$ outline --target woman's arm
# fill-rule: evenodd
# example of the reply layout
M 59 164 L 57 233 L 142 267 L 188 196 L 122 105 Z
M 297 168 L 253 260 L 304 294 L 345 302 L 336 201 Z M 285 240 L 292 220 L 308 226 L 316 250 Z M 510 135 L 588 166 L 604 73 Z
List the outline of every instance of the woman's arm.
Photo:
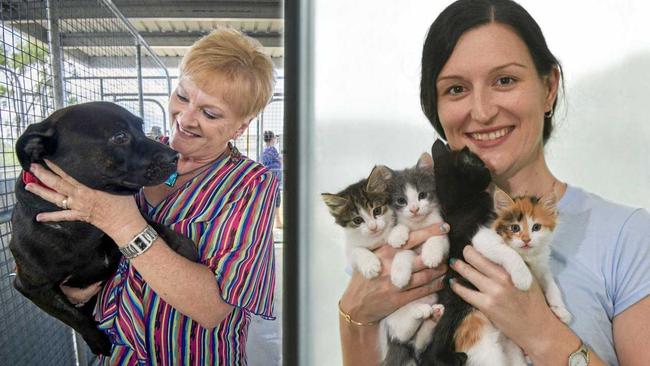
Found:
M 192 262 L 177 254 L 167 246 L 162 238 L 158 238 L 146 252 L 130 261 L 156 293 L 177 310 L 191 318 L 206 328 L 214 328 L 232 311 L 232 306 L 222 300 L 214 274 L 207 266 Z M 42 181 L 54 191 L 30 184 L 28 190 L 53 203 L 59 203 L 68 196 L 69 210 L 38 214 L 38 221 L 84 221 L 94 225 L 111 237 L 120 246 L 125 245 L 145 228 L 147 223 L 140 213 L 132 196 L 117 196 L 94 190 L 84 186 L 74 180 L 53 164 L 47 164 L 56 174 L 50 172 L 38 165 L 32 166 L 32 172 Z
M 613 318 L 613 331 L 614 343 L 617 355 L 620 365 L 631 366 L 647 366 L 650 362 L 650 296 L 647 296 L 618 315 Z
M 344 365 L 375 366 L 380 363 L 379 334 L 379 321 L 400 307 L 414 300 L 435 292 L 442 288 L 442 278 L 447 269 L 445 264 L 432 269 L 425 267 L 420 259 L 417 259 L 409 285 L 404 289 L 400 290 L 391 283 L 390 276 L 390 265 L 396 250 L 388 245 L 384 245 L 375 251 L 382 264 L 382 271 L 378 277 L 371 279 L 367 279 L 355 271 L 340 301 L 341 310 L 348 314 L 354 321 L 362 323 L 376 323 L 373 325 L 361 326 L 348 323 L 343 317 L 339 317 L 339 323 L 342 353 Z M 448 230 L 448 226 L 441 232 L 441 225 L 435 225 L 428 228 L 412 232 L 407 243 L 404 248 L 408 249 L 419 245 L 432 235 L 441 235 Z
M 495 326 L 524 350 L 536 366 L 548 366 L 567 365 L 569 355 L 580 347 L 580 339 L 568 327 L 557 318 L 548 306 L 539 285 L 535 282 L 529 291 L 520 291 L 513 284 L 509 274 L 500 266 L 489 261 L 471 246 L 466 246 L 463 252 L 466 262 L 457 259 L 450 266 L 479 290 L 475 291 L 454 282 L 451 286 L 452 290 L 467 302 L 485 314 Z M 606 365 L 591 349 L 589 366 Z

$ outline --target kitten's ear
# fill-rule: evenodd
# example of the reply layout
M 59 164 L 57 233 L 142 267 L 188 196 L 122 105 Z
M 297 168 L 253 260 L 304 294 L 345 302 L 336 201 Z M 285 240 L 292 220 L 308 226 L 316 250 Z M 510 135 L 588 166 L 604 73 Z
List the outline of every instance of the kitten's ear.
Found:
M 431 155 L 425 152 L 423 153 L 422 153 L 416 165 L 416 168 L 421 169 L 419 168 L 426 169 L 430 169 L 432 168 L 434 164 L 433 159 Z
M 506 192 L 495 186 L 494 192 L 493 193 L 494 207 L 496 211 L 499 215 L 510 207 L 515 203 L 510 196 Z
M 435 158 L 434 159 L 446 154 L 450 151 L 449 147 L 445 144 L 443 140 L 439 139 L 437 139 L 434 143 L 432 147 L 432 158 Z
M 383 165 L 378 165 L 373 168 L 367 180 L 366 191 L 371 192 L 381 192 L 385 191 L 388 187 L 388 181 L 393 177 L 394 173 L 391 169 Z
M 540 198 L 539 202 L 540 202 L 542 208 L 546 210 L 548 213 L 555 214 L 557 213 L 557 197 L 555 192 L 551 191 Z
M 345 208 L 349 201 L 345 198 L 334 194 L 322 193 L 321 196 L 324 202 L 328 207 L 331 213 L 336 215 L 341 213 L 341 211 Z

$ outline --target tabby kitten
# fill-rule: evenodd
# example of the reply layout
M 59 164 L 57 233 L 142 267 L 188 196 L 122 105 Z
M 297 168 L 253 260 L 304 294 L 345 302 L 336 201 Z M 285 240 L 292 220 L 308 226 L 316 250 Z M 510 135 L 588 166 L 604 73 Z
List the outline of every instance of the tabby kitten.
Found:
M 386 242 L 388 234 L 395 224 L 395 214 L 388 206 L 390 196 L 388 192 L 388 176 L 384 176 L 386 170 L 380 167 L 374 167 L 369 177 L 351 185 L 336 194 L 323 193 L 321 196 L 338 225 L 344 228 L 346 243 L 346 253 L 350 265 L 366 278 L 374 278 L 380 273 L 381 265 L 379 259 L 372 251 Z
M 568 324 L 571 319 L 571 315 L 568 311 L 562 299 L 560 291 L 549 268 L 550 252 L 550 245 L 557 219 L 556 194 L 551 192 L 540 198 L 528 196 L 524 197 L 511 198 L 508 194 L 496 187 L 493 196 L 497 218 L 493 224 L 493 228 L 503 238 L 505 243 L 519 253 L 539 282 L 549 305 L 558 318 Z

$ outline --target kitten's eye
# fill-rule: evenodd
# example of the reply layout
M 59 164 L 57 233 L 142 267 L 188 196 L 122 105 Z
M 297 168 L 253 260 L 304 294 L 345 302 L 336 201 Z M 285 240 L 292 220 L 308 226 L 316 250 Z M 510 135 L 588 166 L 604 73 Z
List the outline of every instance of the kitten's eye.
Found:
M 373 210 L 373 214 L 375 217 L 382 214 L 382 210 L 381 207 L 375 207 Z
M 420 192 L 418 196 L 419 201 L 420 200 L 425 199 L 428 197 L 428 193 L 426 192 Z
M 537 223 L 532 226 L 532 231 L 535 232 L 541 230 L 541 224 Z
M 398 206 L 405 206 L 407 204 L 407 200 L 403 197 L 399 197 L 396 201 Z
M 352 220 L 354 224 L 358 225 L 362 225 L 360 224 L 364 223 L 364 219 L 362 217 L 358 216 L 356 217 Z
M 517 224 L 513 224 L 512 226 L 511 224 L 510 230 L 514 233 L 516 233 L 520 231 L 520 226 Z

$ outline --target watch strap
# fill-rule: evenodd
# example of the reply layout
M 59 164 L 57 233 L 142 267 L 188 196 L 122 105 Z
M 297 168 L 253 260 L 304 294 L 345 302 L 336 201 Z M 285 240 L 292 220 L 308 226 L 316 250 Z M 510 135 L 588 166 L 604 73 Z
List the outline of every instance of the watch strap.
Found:
M 120 252 L 128 259 L 132 259 L 140 255 L 150 248 L 153 243 L 159 236 L 155 229 L 149 225 L 147 225 L 142 232 L 138 234 L 126 245 L 122 247 L 119 247 Z
M 586 363 L 588 364 L 590 359 L 589 354 L 589 349 L 584 343 L 581 339 L 580 341 L 580 345 L 578 349 L 569 355 L 568 361 L 570 366 L 573 365 L 572 360 L 576 358 L 581 358 L 585 359 Z

